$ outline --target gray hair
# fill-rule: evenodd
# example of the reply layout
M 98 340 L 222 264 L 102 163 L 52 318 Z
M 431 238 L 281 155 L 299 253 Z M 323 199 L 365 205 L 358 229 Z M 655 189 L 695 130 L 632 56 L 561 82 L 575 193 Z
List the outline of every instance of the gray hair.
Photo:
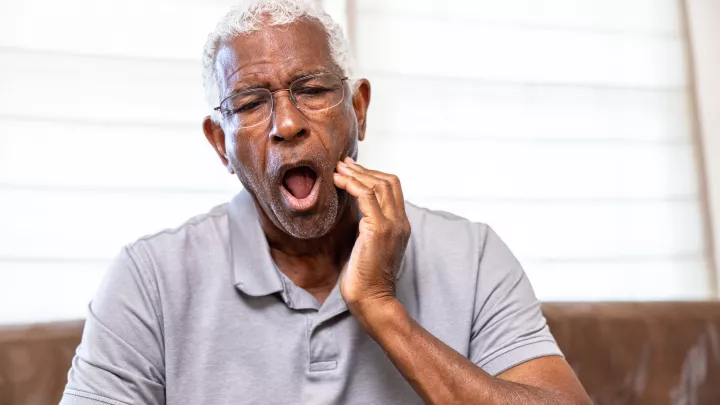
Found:
M 327 33 L 328 43 L 333 60 L 342 71 L 345 76 L 352 77 L 352 63 L 348 43 L 344 36 L 341 28 L 315 1 L 309 0 L 242 0 L 242 2 L 226 14 L 219 22 L 213 32 L 209 34 L 203 53 L 203 81 L 206 99 L 210 108 L 210 117 L 216 123 L 220 122 L 222 115 L 217 111 L 213 110 L 220 102 L 220 93 L 218 73 L 214 67 L 218 49 L 221 43 L 235 36 L 261 29 L 267 23 L 263 23 L 263 18 L 267 16 L 270 26 L 290 24 L 302 18 L 315 20 L 321 23 Z

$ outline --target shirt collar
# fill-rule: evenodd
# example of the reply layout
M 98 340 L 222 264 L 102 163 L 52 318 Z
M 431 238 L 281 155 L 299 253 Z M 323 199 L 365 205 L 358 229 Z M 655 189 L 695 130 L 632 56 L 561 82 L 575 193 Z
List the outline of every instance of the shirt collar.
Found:
M 253 296 L 263 296 L 283 291 L 283 282 L 271 257 L 268 244 L 262 228 L 254 201 L 249 192 L 243 190 L 229 202 L 228 208 L 230 247 L 236 287 L 246 294 Z
M 246 294 L 253 296 L 263 296 L 285 291 L 282 277 L 270 254 L 269 246 L 260 222 L 256 206 L 250 193 L 243 190 L 229 202 L 228 207 L 230 246 L 235 282 L 236 287 Z M 409 265 L 407 256 L 412 253 L 412 239 L 411 237 L 396 278 L 400 278 L 405 269 Z

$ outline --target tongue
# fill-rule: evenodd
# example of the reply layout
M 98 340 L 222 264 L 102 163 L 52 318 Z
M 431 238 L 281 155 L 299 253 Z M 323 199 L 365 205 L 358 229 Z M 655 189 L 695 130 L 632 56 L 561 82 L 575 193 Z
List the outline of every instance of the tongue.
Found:
M 296 199 L 305 199 L 311 192 L 316 179 L 315 173 L 307 167 L 302 167 L 289 170 L 284 177 L 284 186 Z

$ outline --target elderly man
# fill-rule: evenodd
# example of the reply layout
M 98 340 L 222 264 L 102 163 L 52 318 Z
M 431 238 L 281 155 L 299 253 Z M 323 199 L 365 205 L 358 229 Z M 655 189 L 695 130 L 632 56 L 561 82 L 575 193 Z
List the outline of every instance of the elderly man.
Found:
M 286 0 L 250 0 L 228 14 L 209 37 L 204 53 L 205 87 L 213 110 L 203 123 L 204 134 L 229 172 L 237 176 L 245 189 L 231 201 L 176 228 L 143 238 L 125 248 L 114 261 L 89 309 L 83 339 L 71 368 L 62 404 L 413 404 L 589 404 L 588 398 L 554 342 L 529 283 L 520 265 L 490 227 L 447 214 L 422 209 L 405 202 L 398 178 L 357 164 L 358 144 L 365 136 L 371 91 L 368 80 L 351 78 L 347 45 L 338 26 L 312 2 Z

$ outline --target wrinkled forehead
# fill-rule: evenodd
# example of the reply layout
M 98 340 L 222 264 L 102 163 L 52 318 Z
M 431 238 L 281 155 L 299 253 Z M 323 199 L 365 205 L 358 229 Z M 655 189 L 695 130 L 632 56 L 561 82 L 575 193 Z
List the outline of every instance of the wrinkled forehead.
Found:
M 289 24 L 270 26 L 264 26 L 257 30 L 237 35 L 223 42 L 219 48 L 215 62 L 215 67 L 222 86 L 226 88 L 231 87 L 236 82 L 259 80 L 276 80 L 284 85 L 299 72 L 306 71 L 311 72 L 324 70 L 341 75 L 341 70 L 333 60 L 327 34 L 322 24 L 314 20 L 302 19 Z

